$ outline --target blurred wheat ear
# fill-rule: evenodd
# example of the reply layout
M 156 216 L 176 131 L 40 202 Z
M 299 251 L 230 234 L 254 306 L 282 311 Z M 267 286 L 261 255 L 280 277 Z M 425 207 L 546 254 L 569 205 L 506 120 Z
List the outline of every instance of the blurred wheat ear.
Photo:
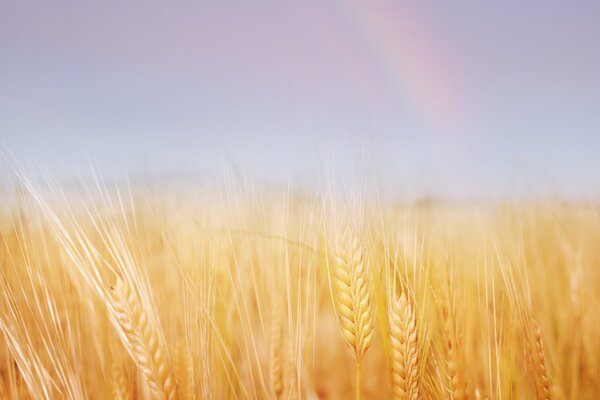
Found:
M 182 341 L 176 346 L 174 365 L 175 374 L 177 379 L 177 383 L 179 400 L 191 400 L 194 398 L 193 381 L 192 361 L 191 356 L 184 341 Z
M 550 400 L 551 398 L 550 381 L 547 369 L 545 351 L 541 330 L 536 320 L 531 316 L 530 323 L 526 328 L 529 332 L 526 333 L 526 337 L 534 339 L 524 339 L 528 341 L 524 345 L 527 352 L 527 359 L 529 366 L 529 370 L 532 376 L 534 384 L 536 400 Z
M 284 390 L 283 373 L 282 361 L 283 345 L 283 308 L 280 296 L 276 295 L 273 300 L 272 309 L 271 334 L 270 341 L 270 367 L 269 365 L 271 393 L 275 399 L 279 399 L 281 397 Z
M 462 351 L 462 343 L 460 334 L 457 330 L 455 308 L 453 301 L 450 302 L 451 309 L 444 305 L 442 309 L 443 336 L 444 340 L 448 383 L 448 391 L 452 400 L 465 400 L 470 399 L 468 385 L 468 381 L 465 369 Z
M 131 400 L 132 398 L 127 380 L 123 366 L 115 362 L 112 367 L 112 383 L 113 395 L 115 400 Z

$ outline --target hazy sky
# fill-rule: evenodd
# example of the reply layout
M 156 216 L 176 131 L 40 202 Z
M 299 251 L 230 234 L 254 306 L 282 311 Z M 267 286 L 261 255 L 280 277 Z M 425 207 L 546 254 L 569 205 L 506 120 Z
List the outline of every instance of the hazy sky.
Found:
M 0 144 L 23 164 L 69 174 L 92 163 L 108 173 L 125 170 L 147 174 L 214 173 L 225 166 L 235 166 L 250 177 L 278 182 L 312 182 L 326 174 L 347 177 L 357 170 L 367 169 L 400 193 L 475 197 L 516 193 L 599 197 L 600 189 L 600 1 L 504 1 L 500 2 L 404 1 L 200 1 L 178 2 L 126 1 L 0 1 Z

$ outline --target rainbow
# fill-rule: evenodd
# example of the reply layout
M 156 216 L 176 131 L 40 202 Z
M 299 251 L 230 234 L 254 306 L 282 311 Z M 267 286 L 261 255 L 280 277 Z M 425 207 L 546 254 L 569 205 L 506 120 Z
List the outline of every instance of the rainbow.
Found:
M 398 7 L 399 2 L 390 2 L 354 0 L 344 0 L 340 3 L 346 11 L 352 26 L 363 49 L 368 52 L 369 57 L 376 62 L 386 80 L 397 94 L 406 98 L 423 119 L 443 131 L 448 128 L 457 126 L 463 119 L 464 109 L 461 104 L 456 79 L 451 76 L 449 58 L 444 56 L 443 49 L 437 46 L 417 16 L 411 13 L 409 9 Z

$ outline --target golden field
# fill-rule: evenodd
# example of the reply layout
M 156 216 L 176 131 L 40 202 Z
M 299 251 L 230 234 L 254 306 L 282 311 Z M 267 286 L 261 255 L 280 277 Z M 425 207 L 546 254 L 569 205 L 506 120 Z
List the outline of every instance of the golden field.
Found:
M 597 399 L 600 386 L 600 206 L 553 202 L 506 204 L 456 204 L 432 202 L 401 204 L 356 197 L 349 200 L 252 190 L 199 191 L 167 194 L 136 190 L 101 189 L 43 193 L 30 189 L 19 191 L 3 206 L 0 222 L 0 398 L 15 399 L 356 399 Z

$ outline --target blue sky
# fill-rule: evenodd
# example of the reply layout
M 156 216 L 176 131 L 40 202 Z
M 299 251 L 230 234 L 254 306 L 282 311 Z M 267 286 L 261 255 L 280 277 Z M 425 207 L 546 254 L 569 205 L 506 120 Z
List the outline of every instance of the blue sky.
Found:
M 59 2 L 0 2 L 0 144 L 25 166 L 67 175 L 86 168 L 90 162 L 109 174 L 126 171 L 145 175 L 214 174 L 232 164 L 251 178 L 286 183 L 316 183 L 325 175 L 348 180 L 358 170 L 368 170 L 396 194 L 478 197 L 522 195 L 556 195 L 599 198 L 600 192 L 600 1 L 528 1 L 483 2 L 309 1 L 297 2 L 180 2 L 167 5 L 149 1 Z

